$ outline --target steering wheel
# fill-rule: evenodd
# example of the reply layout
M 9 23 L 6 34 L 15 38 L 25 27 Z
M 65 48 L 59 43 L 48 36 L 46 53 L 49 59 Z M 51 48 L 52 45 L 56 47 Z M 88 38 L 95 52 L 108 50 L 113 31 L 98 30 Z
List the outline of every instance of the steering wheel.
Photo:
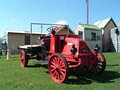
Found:
M 53 31 L 56 27 L 57 29 L 57 26 L 50 26 L 52 27 L 48 27 L 47 30 L 49 32 Z

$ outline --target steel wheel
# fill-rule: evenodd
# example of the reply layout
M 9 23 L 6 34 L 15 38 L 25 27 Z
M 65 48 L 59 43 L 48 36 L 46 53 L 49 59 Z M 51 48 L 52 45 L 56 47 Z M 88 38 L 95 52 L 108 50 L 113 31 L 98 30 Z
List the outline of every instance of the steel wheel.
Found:
M 90 65 L 88 69 L 89 73 L 96 75 L 99 74 L 103 73 L 105 69 L 106 65 L 106 61 L 103 55 L 99 53 L 98 54 L 96 58 L 98 62 L 94 65 Z
M 65 81 L 68 77 L 68 66 L 66 60 L 63 55 L 62 55 L 58 53 L 54 54 L 53 54 L 50 59 L 48 64 L 48 68 L 49 72 L 50 75 L 53 80 L 54 81 L 58 83 L 61 83 Z
M 25 51 L 23 50 L 22 50 L 20 55 L 21 65 L 22 67 L 26 67 L 28 63 L 28 59 Z

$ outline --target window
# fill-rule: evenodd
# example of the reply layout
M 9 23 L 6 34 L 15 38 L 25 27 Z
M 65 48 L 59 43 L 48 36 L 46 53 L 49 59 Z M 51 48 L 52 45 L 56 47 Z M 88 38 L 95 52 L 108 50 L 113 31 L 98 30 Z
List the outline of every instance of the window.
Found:
M 82 31 L 78 31 L 78 33 L 79 37 L 83 39 L 83 32 Z
M 101 36 L 97 36 L 97 40 L 101 40 Z
M 25 36 L 25 45 L 30 45 L 30 36 Z
M 92 31 L 91 36 L 91 40 L 96 40 L 96 33 L 93 33 Z

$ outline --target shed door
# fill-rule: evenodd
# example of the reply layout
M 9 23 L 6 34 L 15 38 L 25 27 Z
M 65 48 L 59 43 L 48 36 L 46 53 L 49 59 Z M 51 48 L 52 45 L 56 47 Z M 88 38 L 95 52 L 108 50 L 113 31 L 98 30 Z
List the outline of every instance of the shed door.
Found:
M 30 36 L 25 36 L 25 45 L 30 45 Z
M 83 31 L 78 31 L 78 33 L 79 37 L 83 39 Z

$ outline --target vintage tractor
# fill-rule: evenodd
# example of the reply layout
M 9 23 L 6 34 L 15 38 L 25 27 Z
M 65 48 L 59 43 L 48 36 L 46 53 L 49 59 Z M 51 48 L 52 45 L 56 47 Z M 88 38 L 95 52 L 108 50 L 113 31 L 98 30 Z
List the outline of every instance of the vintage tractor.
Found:
M 22 49 L 20 56 L 21 64 L 22 67 L 26 67 L 30 59 L 45 60 L 45 61 L 48 60 L 48 69 L 50 76 L 54 82 L 61 83 L 67 80 L 68 76 L 70 72 L 71 71 L 76 69 L 77 68 L 82 67 L 86 67 L 89 73 L 96 75 L 101 74 L 105 69 L 106 65 L 106 61 L 104 57 L 100 52 L 99 54 L 99 48 L 97 44 L 94 50 L 95 51 L 91 51 L 85 42 L 86 41 L 84 41 L 76 35 L 64 34 L 56 34 L 55 28 L 56 30 L 57 26 L 53 26 L 47 29 L 47 30 L 51 32 L 48 36 L 44 37 L 41 37 L 40 41 L 40 45 L 33 45 L 19 46 L 20 49 Z

